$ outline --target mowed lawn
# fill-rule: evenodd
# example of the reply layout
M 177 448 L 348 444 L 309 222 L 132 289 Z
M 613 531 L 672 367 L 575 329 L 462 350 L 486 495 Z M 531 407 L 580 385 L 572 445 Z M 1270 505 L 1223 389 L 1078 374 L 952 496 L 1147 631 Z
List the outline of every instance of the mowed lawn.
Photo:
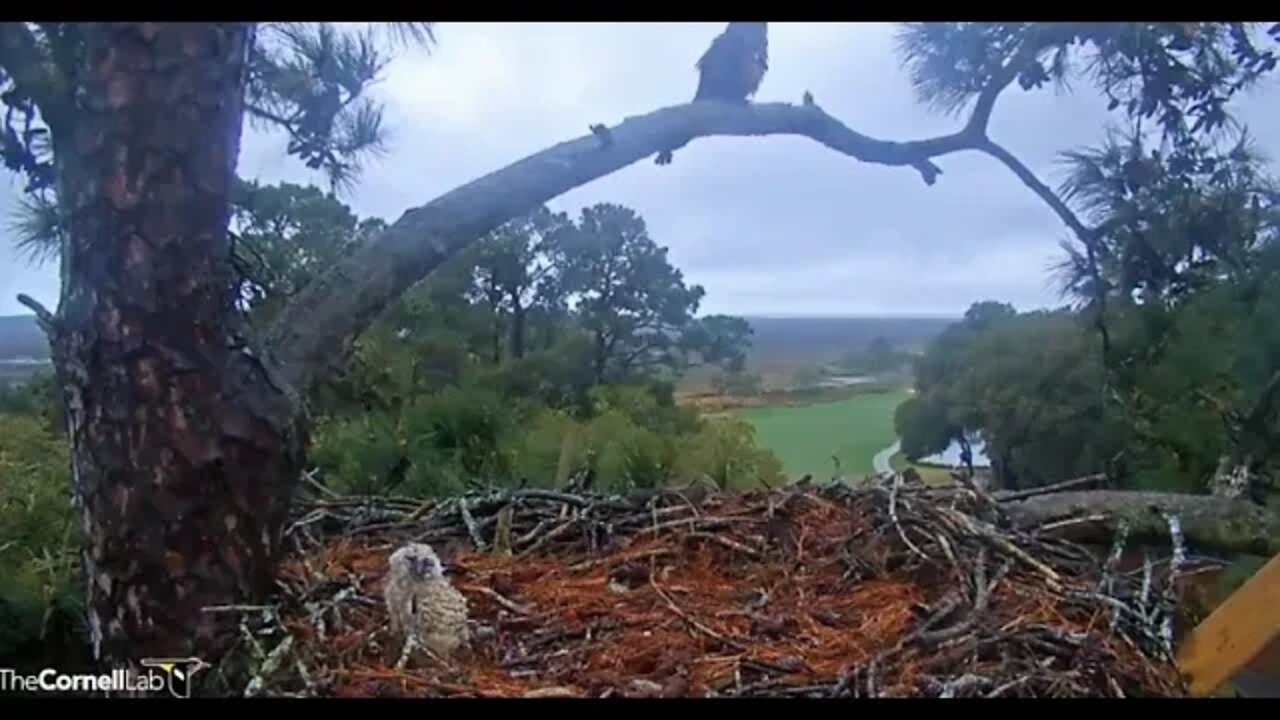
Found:
M 878 452 L 894 442 L 893 417 L 896 407 L 908 397 L 908 393 L 903 390 L 862 395 L 840 401 L 822 402 L 804 406 L 784 406 L 749 408 L 733 411 L 736 415 L 751 422 L 756 429 L 758 444 L 771 450 L 780 458 L 788 475 L 795 478 L 810 472 L 816 479 L 830 478 L 834 470 L 833 455 L 840 459 L 842 475 L 859 476 L 872 472 L 872 458 Z

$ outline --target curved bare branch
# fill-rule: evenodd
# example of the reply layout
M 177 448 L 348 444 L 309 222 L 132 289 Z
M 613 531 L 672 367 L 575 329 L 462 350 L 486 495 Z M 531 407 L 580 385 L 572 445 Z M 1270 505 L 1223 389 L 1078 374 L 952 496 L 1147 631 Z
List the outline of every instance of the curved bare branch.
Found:
M 562 194 L 668 148 L 680 146 L 699 137 L 801 135 L 862 162 L 915 168 L 930 186 L 942 172 L 930 159 L 963 150 L 980 150 L 1005 164 L 1067 224 L 1092 254 L 1096 232 L 1085 226 L 1062 199 L 1010 153 L 985 136 L 995 98 L 1017 77 L 1020 67 L 1033 60 L 1043 41 L 1025 46 L 983 91 L 965 127 L 956 133 L 916 141 L 896 142 L 877 139 L 853 130 L 815 105 L 808 93 L 802 106 L 784 103 L 742 104 L 699 102 L 665 108 L 631 118 L 612 128 L 593 124 L 590 134 L 547 148 L 410 210 L 383 233 L 309 285 L 281 314 L 267 338 L 286 379 L 297 388 L 306 387 L 327 364 L 343 356 L 350 341 L 392 300 L 469 243 L 504 222 Z
M 306 387 L 331 360 L 341 356 L 349 343 L 388 303 L 466 245 L 498 225 L 572 189 L 609 174 L 665 149 L 700 137 L 790 135 L 806 136 L 836 151 L 863 162 L 915 168 L 930 185 L 942 171 L 929 158 L 978 147 L 982 137 L 968 128 L 953 134 L 918 141 L 894 142 L 873 138 L 854 131 L 810 101 L 802 105 L 775 103 L 742 105 L 713 102 L 700 102 L 665 108 L 628 119 L 613 128 L 594 127 L 590 134 L 550 147 L 442 195 L 423 206 L 409 210 L 386 231 L 311 283 L 281 314 L 267 338 L 286 379 L 296 388 Z
M 1017 176 L 1021 182 L 1046 203 L 1083 243 L 1089 245 L 1096 234 L 1094 230 L 1086 226 L 1057 194 L 1037 177 L 1030 169 L 1005 148 L 991 140 L 985 138 L 976 145 L 976 149 L 998 160 Z

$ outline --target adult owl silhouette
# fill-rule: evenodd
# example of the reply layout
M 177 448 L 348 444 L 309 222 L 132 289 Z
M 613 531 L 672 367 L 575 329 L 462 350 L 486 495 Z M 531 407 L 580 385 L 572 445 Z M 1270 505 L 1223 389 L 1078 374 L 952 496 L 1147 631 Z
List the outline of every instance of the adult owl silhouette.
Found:
M 694 102 L 709 101 L 744 103 L 757 91 L 768 68 L 767 22 L 730 22 L 727 27 L 712 43 L 696 64 L 700 76 Z M 684 145 L 659 152 L 655 160 L 660 166 L 671 163 L 673 151 Z

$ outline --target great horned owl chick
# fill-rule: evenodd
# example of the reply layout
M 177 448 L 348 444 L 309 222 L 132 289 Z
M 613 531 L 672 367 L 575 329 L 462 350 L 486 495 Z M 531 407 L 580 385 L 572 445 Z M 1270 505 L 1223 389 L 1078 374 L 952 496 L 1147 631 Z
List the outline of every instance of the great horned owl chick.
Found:
M 421 647 L 446 661 L 457 649 L 469 646 L 468 605 L 465 597 L 454 588 L 444 576 L 440 560 L 429 544 L 411 543 L 395 551 L 389 559 L 389 573 L 383 590 L 393 634 L 404 639 L 406 657 L 413 646 Z

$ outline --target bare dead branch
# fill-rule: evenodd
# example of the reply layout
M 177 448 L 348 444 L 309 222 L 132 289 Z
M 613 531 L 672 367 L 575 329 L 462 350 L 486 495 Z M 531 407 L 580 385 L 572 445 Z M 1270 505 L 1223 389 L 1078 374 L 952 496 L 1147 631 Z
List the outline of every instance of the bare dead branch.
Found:
M 1106 479 L 1106 474 L 1094 474 L 1026 490 L 998 493 L 994 498 L 999 502 L 1003 503 L 1027 499 L 1033 497 L 1061 492 L 1070 489 L 1077 489 L 1097 484 Z
M 655 593 L 672 612 L 694 628 L 724 645 L 740 652 L 746 652 L 747 648 L 743 644 L 724 635 L 708 627 L 691 616 L 677 605 L 658 585 L 651 572 L 649 579 L 649 584 Z
M 1029 168 L 1003 147 L 990 139 L 983 139 L 976 144 L 974 148 L 998 160 L 1013 172 L 1023 184 L 1044 201 L 1072 231 L 1086 245 L 1091 244 L 1096 236 L 1095 231 L 1085 225 L 1056 193 L 1039 179 Z
M 33 298 L 25 294 L 19 293 L 16 298 L 18 302 L 29 309 L 35 314 L 38 324 L 47 335 L 54 332 L 57 326 L 57 320 L 54 314 Z
M 825 112 L 806 91 L 803 103 L 730 104 L 705 101 L 676 106 L 629 118 L 613 128 L 594 123 L 591 134 L 550 147 L 451 191 L 418 208 L 411 209 L 379 236 L 315 281 L 288 304 L 268 334 L 268 343 L 282 367 L 283 378 L 295 387 L 306 387 L 329 362 L 344 356 L 350 343 L 387 304 L 462 248 L 504 222 L 566 192 L 671 147 L 682 146 L 699 137 L 802 135 L 861 162 L 914 167 L 931 186 L 942 171 L 931 159 L 962 150 L 977 150 L 998 159 L 1053 210 L 1087 248 L 1092 272 L 1097 275 L 1097 231 L 1083 224 L 1067 204 L 1017 158 L 985 135 L 996 99 L 1042 52 L 1068 40 L 1077 27 L 1067 23 L 1042 27 L 1028 37 L 979 95 L 965 127 L 955 133 L 922 140 L 899 142 L 881 140 L 856 132 Z M 1109 339 L 1099 314 L 1105 356 Z
M 909 142 L 889 142 L 858 133 L 826 113 L 819 106 L 778 103 L 738 105 L 713 102 L 699 102 L 665 108 L 628 119 L 608 130 L 613 142 L 604 148 L 594 133 L 550 147 L 449 192 L 423 206 L 409 210 L 387 230 L 314 281 L 287 306 L 269 333 L 269 340 L 286 380 L 298 388 L 309 384 L 388 303 L 472 241 L 506 221 L 572 189 L 609 174 L 669 147 L 701 137 L 791 135 L 806 136 L 836 151 L 863 162 L 915 168 L 930 185 L 941 172 L 930 158 L 976 147 L 978 140 L 968 129 L 949 135 Z

